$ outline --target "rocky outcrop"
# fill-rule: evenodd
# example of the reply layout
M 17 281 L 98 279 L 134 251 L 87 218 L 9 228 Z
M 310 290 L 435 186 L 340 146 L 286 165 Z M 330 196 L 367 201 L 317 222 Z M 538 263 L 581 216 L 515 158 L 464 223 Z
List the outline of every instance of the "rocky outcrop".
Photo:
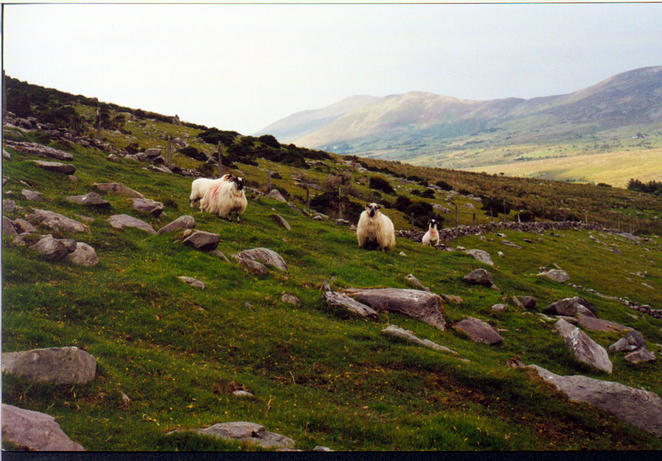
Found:
M 8 352 L 2 353 L 2 371 L 27 380 L 33 382 L 60 384 L 84 384 L 94 379 L 96 371 L 96 359 L 88 353 L 76 347 L 54 347 L 16 352 Z
M 91 192 L 83 195 L 71 196 L 67 197 L 66 200 L 72 203 L 78 204 L 84 206 L 97 208 L 104 209 L 110 208 L 110 203 L 104 199 L 98 194 L 95 192 Z
M 217 247 L 220 240 L 220 235 L 204 231 L 195 231 L 183 240 L 183 243 L 190 246 L 202 251 L 213 251 Z
M 277 214 L 270 214 L 269 217 L 271 218 L 278 224 L 282 227 L 289 231 L 291 230 L 291 227 L 287 220 L 281 216 Z
M 21 194 L 26 200 L 32 201 L 36 201 L 40 202 L 45 200 L 42 193 L 37 191 L 33 191 L 28 189 L 22 189 Z
M 631 329 L 617 323 L 606 320 L 601 319 L 581 314 L 578 314 L 579 325 L 583 328 L 587 330 L 606 332 L 614 332 L 627 331 Z
M 74 264 L 89 267 L 96 265 L 99 261 L 98 257 L 94 248 L 86 243 L 82 242 L 76 242 L 76 247 L 74 251 L 70 253 L 66 256 L 66 260 Z
M 430 291 L 428 287 L 424 286 L 413 274 L 408 274 L 405 278 L 408 284 L 417 289 L 425 291 Z
M 560 283 L 564 283 L 570 280 L 568 273 L 562 270 L 554 269 L 548 271 L 537 274 L 539 276 L 544 277 L 555 282 Z
M 486 251 L 478 249 L 470 249 L 465 251 L 465 253 L 471 255 L 475 259 L 483 263 L 488 265 L 493 266 L 494 264 L 489 253 Z
M 19 408 L 2 402 L 2 440 L 9 443 L 18 449 L 33 451 L 85 451 L 81 445 L 73 441 L 64 433 L 54 417 L 43 413 Z
M 231 256 L 238 260 L 247 259 L 263 263 L 268 266 L 271 266 L 281 271 L 286 272 L 287 270 L 287 264 L 281 256 L 276 252 L 267 248 L 260 247 L 242 251 Z
M 67 161 L 73 160 L 73 155 L 67 152 L 37 143 L 30 142 L 14 141 L 6 139 L 4 141 L 6 145 L 21 152 L 47 158 L 53 158 L 58 160 Z
M 442 331 L 446 330 L 446 322 L 442 313 L 440 296 L 426 291 L 409 289 L 383 288 L 379 289 L 350 289 L 344 290 L 347 294 L 356 300 L 369 306 L 376 311 L 387 311 L 398 312 L 405 315 L 422 321 Z
M 257 445 L 263 448 L 293 448 L 295 444 L 294 440 L 279 434 L 267 431 L 264 426 L 255 423 L 247 422 L 229 422 L 225 423 L 218 423 L 206 428 L 195 431 L 202 435 L 234 441 Z
M 76 169 L 74 165 L 70 164 L 66 164 L 57 162 L 40 161 L 36 160 L 32 162 L 38 166 L 49 171 L 67 175 L 71 175 L 75 173 Z
M 158 234 L 167 233 L 185 229 L 191 229 L 195 228 L 196 224 L 195 220 L 193 216 L 187 215 L 183 215 L 163 227 L 159 229 Z
M 160 202 L 151 200 L 146 198 L 132 198 L 133 208 L 138 211 L 143 213 L 150 214 L 155 217 L 160 216 L 164 209 L 164 204 Z
M 440 345 L 428 339 L 421 339 L 417 337 L 410 331 L 399 327 L 395 325 L 391 325 L 381 331 L 385 334 L 394 337 L 438 351 L 447 352 L 453 354 L 457 354 L 457 352 L 449 348 Z
M 474 270 L 468 274 L 463 277 L 464 281 L 471 284 L 475 284 L 491 288 L 495 287 L 492 274 L 484 269 L 480 268 Z
M 186 276 L 178 276 L 177 278 L 181 281 L 185 283 L 194 288 L 201 289 L 199 290 L 204 290 L 205 288 L 205 284 L 199 280 L 192 277 Z
M 267 197 L 281 202 L 285 202 L 287 201 L 283 196 L 280 191 L 276 189 L 272 189 L 267 195 Z
M 548 315 L 554 315 L 575 316 L 579 314 L 595 317 L 598 314 L 595 305 L 581 297 L 574 297 L 570 298 L 565 298 L 551 304 L 542 311 Z
M 503 343 L 503 339 L 494 329 L 494 328 L 487 323 L 479 319 L 473 317 L 469 317 L 453 325 L 454 329 L 467 335 L 473 342 L 491 345 Z
M 529 296 L 513 296 L 513 301 L 519 306 L 528 310 L 533 310 L 536 308 L 537 302 L 536 298 Z
M 99 190 L 104 192 L 127 197 L 136 198 L 144 198 L 143 194 L 140 193 L 120 183 L 110 182 L 112 183 L 93 183 L 92 186 Z
M 595 368 L 601 371 L 611 374 L 613 366 L 605 349 L 594 341 L 578 328 L 561 319 L 556 322 L 555 327 L 558 332 L 563 339 L 572 355 L 579 361 Z
M 361 317 L 374 319 L 375 321 L 378 317 L 377 312 L 368 306 L 355 300 L 348 296 L 327 289 L 322 295 L 330 307 L 343 309 L 348 311 Z
M 655 354 L 650 351 L 644 346 L 636 350 L 625 355 L 625 360 L 632 363 L 637 364 L 642 363 L 653 362 L 657 360 Z
M 251 259 L 245 258 L 235 258 L 238 262 L 239 266 L 246 272 L 251 273 L 258 275 L 266 275 L 269 271 L 267 267 L 263 264 L 257 261 Z
M 301 301 L 298 297 L 293 294 L 289 293 L 284 293 L 281 297 L 281 301 L 285 303 L 299 307 L 303 306 Z
M 646 346 L 645 345 L 645 341 L 643 337 L 640 333 L 635 330 L 633 330 L 613 344 L 609 346 L 608 350 L 611 352 L 631 352 Z
M 30 248 L 36 251 L 49 261 L 58 261 L 63 259 L 76 249 L 76 241 L 69 239 L 56 239 L 51 235 L 49 234 L 42 237 L 33 245 Z
M 614 382 L 600 380 L 579 375 L 569 376 L 557 375 L 537 365 L 531 365 L 528 367 L 534 369 L 543 380 L 555 386 L 557 390 L 564 393 L 571 401 L 583 402 L 612 414 L 620 420 L 633 425 L 641 429 L 658 436 L 662 436 L 662 399 L 655 393 L 627 386 Z
M 151 234 L 156 234 L 156 232 L 152 226 L 141 220 L 131 216 L 124 214 L 120 214 L 118 215 L 114 215 L 109 218 L 108 221 L 112 227 L 118 229 L 122 230 L 126 228 L 136 228 L 142 230 Z

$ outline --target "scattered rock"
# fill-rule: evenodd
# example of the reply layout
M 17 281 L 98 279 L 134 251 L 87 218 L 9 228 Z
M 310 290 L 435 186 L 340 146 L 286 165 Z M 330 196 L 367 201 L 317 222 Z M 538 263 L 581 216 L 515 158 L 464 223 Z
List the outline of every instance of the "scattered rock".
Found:
M 143 194 L 140 193 L 124 185 L 124 184 L 112 182 L 113 183 L 93 183 L 92 186 L 103 192 L 129 197 L 140 198 L 144 198 Z
M 435 294 L 420 290 L 388 288 L 382 288 L 380 289 L 351 289 L 345 290 L 347 294 L 360 302 L 368 305 L 377 311 L 394 311 L 422 321 L 442 331 L 446 330 L 446 323 L 441 308 L 441 297 Z
M 13 224 L 12 220 L 11 220 L 5 216 L 2 216 L 2 235 L 5 236 L 14 236 L 18 234 Z
M 595 317 L 597 314 L 597 309 L 592 303 L 581 297 L 574 297 L 570 298 L 565 298 L 551 304 L 543 310 L 543 313 L 551 315 L 555 315 L 574 316 L 578 314 Z
M 289 223 L 284 218 L 277 214 L 270 214 L 269 216 L 278 224 L 282 227 L 289 231 L 291 230 L 291 227 Z
M 350 222 L 348 220 L 340 218 L 339 218 L 335 220 L 336 225 L 350 226 Z
M 8 199 L 3 199 L 2 204 L 2 208 L 4 212 L 8 213 L 12 213 L 17 209 L 16 204 L 14 200 Z
M 408 274 L 405 278 L 406 281 L 412 286 L 420 290 L 426 291 L 430 291 L 428 287 L 424 286 L 413 274 Z
M 562 270 L 555 269 L 537 274 L 539 276 L 545 277 L 555 282 L 560 283 L 564 283 L 570 280 L 569 274 Z
M 2 403 L 1 417 L 2 421 L 2 440 L 10 443 L 18 449 L 33 451 L 84 451 L 83 447 L 69 438 L 62 430 L 60 426 L 53 417 L 44 413 L 22 409 L 8 404 Z
M 455 351 L 444 346 L 442 346 L 430 340 L 426 339 L 421 339 L 417 337 L 410 331 L 399 327 L 395 325 L 391 325 L 381 331 L 388 335 L 408 341 L 434 350 L 452 353 L 453 354 L 457 354 Z
M 646 346 L 645 345 L 645 341 L 642 335 L 636 330 L 633 330 L 613 344 L 609 346 L 608 350 L 611 352 L 621 351 L 626 352 L 631 352 Z
M 486 251 L 478 249 L 470 249 L 465 251 L 465 253 L 471 255 L 475 259 L 483 263 L 488 265 L 493 266 L 494 264 L 489 253 Z
M 21 218 L 16 218 L 13 222 L 14 227 L 19 234 L 26 233 L 35 233 L 36 231 L 35 227 L 32 224 L 25 220 Z
M 522 249 L 523 248 L 519 245 L 504 239 L 503 241 L 502 239 L 502 244 L 513 247 L 518 249 Z
M 184 276 L 178 276 L 177 278 L 183 282 L 184 282 L 193 287 L 202 290 L 206 289 L 205 288 L 205 284 L 199 280 L 196 279 L 192 277 Z
M 506 365 L 511 368 L 520 368 L 525 367 L 525 365 L 523 361 L 518 357 L 514 357 L 506 360 Z
M 243 268 L 247 272 L 259 275 L 264 275 L 268 273 L 268 268 L 260 262 L 246 258 L 235 258 L 238 262 L 239 266 Z
M 50 171 L 67 175 L 75 174 L 76 168 L 73 164 L 66 164 L 58 162 L 51 162 L 34 160 L 33 163 L 42 168 Z
M 474 270 L 470 273 L 464 276 L 463 280 L 468 283 L 480 285 L 487 287 L 495 287 L 492 274 L 484 269 L 480 268 Z
M 502 251 L 498 251 L 497 254 L 500 257 L 504 257 L 505 255 Z
M 249 398 L 254 397 L 254 394 L 248 391 L 244 390 L 236 390 L 232 392 L 232 394 L 233 396 L 243 398 Z
M 191 229 L 195 228 L 196 224 L 194 217 L 189 215 L 183 215 L 163 227 L 159 229 L 158 234 L 167 233 L 176 231 L 184 229 Z
M 34 213 L 28 216 L 26 219 L 35 225 L 41 225 L 56 231 L 65 232 L 89 232 L 89 227 L 77 221 L 60 214 L 48 210 L 34 209 Z
M 463 298 L 459 296 L 455 295 L 445 294 L 441 294 L 442 298 L 447 302 L 458 305 L 463 303 Z
M 60 384 L 84 384 L 94 379 L 96 371 L 96 359 L 88 353 L 76 347 L 52 347 L 54 348 L 35 349 L 26 351 L 2 353 L 2 371 L 27 380 L 33 382 Z
M 400 251 L 399 254 L 399 255 L 403 257 L 407 257 L 407 255 L 404 251 Z
M 210 254 L 219 258 L 220 258 L 229 263 L 230 261 L 228 257 L 221 251 L 217 249 L 215 250 L 213 250 Z
M 556 322 L 555 327 L 565 342 L 569 350 L 576 359 L 581 362 L 591 366 L 597 369 L 611 374 L 613 366 L 605 349 L 594 341 L 578 328 L 574 326 L 562 319 Z
M 211 251 L 217 248 L 220 239 L 220 235 L 204 231 L 195 231 L 183 240 L 183 243 L 193 247 L 199 250 L 206 251 Z
M 276 189 L 272 189 L 267 195 L 267 197 L 281 202 L 285 202 L 287 201 L 280 192 Z
M 66 198 L 67 201 L 84 206 L 85 206 L 103 209 L 110 208 L 110 203 L 104 199 L 98 194 L 95 192 L 91 192 L 83 195 L 74 196 L 70 196 Z
M 264 448 L 293 448 L 295 443 L 292 439 L 276 433 L 266 431 L 264 426 L 249 422 L 229 422 L 225 423 L 218 423 L 206 428 L 195 431 L 200 434 L 222 439 L 243 442 L 258 445 Z
M 585 329 L 593 331 L 611 332 L 618 331 L 616 332 L 630 330 L 630 328 L 624 326 L 617 323 L 601 319 L 591 316 L 584 315 L 582 314 L 578 314 L 579 325 Z
M 281 271 L 287 271 L 287 265 L 283 258 L 276 252 L 267 248 L 255 248 L 253 249 L 245 250 L 233 255 L 234 259 L 247 259 L 257 261 L 276 268 Z
M 71 240 L 59 239 L 54 238 L 49 234 L 44 236 L 33 245 L 30 248 L 36 251 L 50 261 L 58 261 L 64 259 L 67 255 L 75 250 L 75 241 Z
M 42 193 L 37 191 L 33 191 L 28 189 L 22 189 L 21 194 L 26 200 L 35 201 L 39 202 L 44 201 L 44 198 Z
M 509 307 L 505 304 L 498 303 L 500 304 L 495 304 L 491 306 L 491 311 L 497 313 L 502 313 L 507 312 L 508 308 Z
M 377 312 L 368 306 L 355 300 L 348 296 L 329 290 L 327 290 L 322 294 L 330 307 L 339 307 L 365 318 L 370 318 L 374 320 L 378 318 Z
M 626 422 L 655 435 L 662 436 L 662 399 L 655 393 L 623 385 L 619 383 L 600 380 L 579 375 L 569 376 L 560 376 L 536 365 L 528 365 L 534 369 L 543 380 L 554 385 L 557 389 L 565 394 L 572 401 L 583 402 L 612 414 L 622 421 Z
M 294 305 L 298 307 L 302 307 L 302 303 L 300 299 L 296 296 L 290 293 L 284 293 L 281 298 L 282 302 Z
M 629 353 L 624 356 L 625 360 L 635 364 L 656 361 L 656 357 L 654 353 L 650 352 L 645 346 L 641 347 L 641 348 Z
M 152 226 L 141 220 L 125 214 L 120 214 L 118 215 L 114 215 L 109 218 L 108 221 L 112 227 L 118 229 L 122 230 L 128 227 L 137 228 L 142 230 L 151 234 L 156 234 L 156 231 L 152 227 Z
M 164 204 L 160 202 L 151 200 L 146 198 L 133 198 L 133 208 L 138 211 L 143 213 L 147 213 L 157 217 L 162 213 L 164 208 Z
M 623 233 L 616 234 L 628 240 L 638 242 L 639 240 L 639 238 L 631 233 L 627 232 L 623 232 Z
M 311 450 L 314 452 L 332 452 L 335 451 L 329 448 L 330 447 L 322 446 L 316 446 Z
M 513 300 L 520 306 L 528 310 L 533 310 L 536 308 L 537 302 L 536 298 L 535 298 L 531 296 L 513 296 Z
M 76 248 L 73 252 L 68 254 L 66 257 L 67 260 L 75 264 L 87 267 L 90 267 L 98 264 L 99 260 L 94 248 L 91 246 L 83 242 L 76 242 Z
M 73 155 L 67 152 L 37 143 L 29 142 L 11 141 L 5 140 L 5 142 L 13 148 L 21 151 L 25 153 L 36 155 L 41 157 L 52 158 L 65 161 L 69 161 L 73 160 Z
M 503 339 L 494 329 L 494 328 L 487 323 L 479 319 L 473 317 L 469 317 L 453 325 L 454 329 L 467 335 L 473 342 L 486 344 L 490 345 L 502 343 Z

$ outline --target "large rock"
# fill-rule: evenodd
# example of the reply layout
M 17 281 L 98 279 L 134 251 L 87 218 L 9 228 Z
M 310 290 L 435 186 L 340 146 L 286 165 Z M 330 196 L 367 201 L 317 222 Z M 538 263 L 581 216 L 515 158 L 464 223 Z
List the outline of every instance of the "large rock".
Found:
M 183 243 L 193 247 L 199 250 L 206 251 L 211 251 L 217 248 L 220 239 L 220 235 L 204 231 L 194 231 L 193 233 L 184 239 Z
M 272 189 L 267 195 L 267 197 L 278 201 L 285 202 L 287 201 L 280 192 L 276 189 Z
M 377 312 L 368 306 L 355 300 L 348 296 L 327 289 L 323 294 L 324 297 L 330 307 L 345 309 L 359 316 L 369 318 L 376 320 L 378 316 Z
M 646 346 L 645 345 L 645 341 L 642 335 L 637 331 L 633 330 L 613 344 L 609 346 L 608 351 L 613 352 L 619 351 L 622 352 L 631 352 Z
M 10 443 L 18 449 L 33 451 L 85 451 L 81 445 L 73 441 L 64 433 L 59 425 L 52 416 L 39 412 L 23 409 L 3 403 L 2 408 L 2 441 Z
M 580 297 L 574 297 L 570 298 L 565 298 L 551 304 L 543 310 L 543 313 L 550 315 L 554 315 L 575 316 L 579 314 L 596 317 L 597 313 L 597 309 L 592 303 Z
M 77 221 L 58 213 L 47 210 L 38 209 L 34 209 L 34 213 L 28 216 L 27 220 L 36 225 L 41 225 L 56 231 L 65 232 L 89 232 L 89 227 Z
M 33 191 L 28 189 L 22 189 L 21 194 L 26 200 L 33 201 L 44 201 L 44 198 L 42 193 L 37 191 Z
M 251 273 L 258 275 L 266 275 L 269 271 L 267 267 L 263 264 L 257 261 L 246 258 L 236 258 L 240 267 L 246 272 Z
M 490 345 L 502 343 L 503 339 L 494 329 L 494 328 L 487 323 L 479 319 L 473 317 L 469 317 L 457 323 L 453 327 L 454 329 L 467 335 L 473 342 L 486 344 Z
M 242 251 L 233 255 L 232 256 L 236 259 L 240 259 L 244 258 L 260 262 L 266 265 L 274 267 L 281 271 L 287 271 L 287 265 L 283 258 L 276 252 L 267 248 L 260 247 Z
M 201 281 L 192 277 L 186 276 L 178 276 L 177 278 L 183 282 L 194 288 L 201 289 L 199 290 L 204 290 L 205 288 L 205 284 Z
M 3 199 L 2 202 L 2 208 L 3 212 L 9 213 L 13 213 L 17 208 L 16 203 L 14 200 L 10 199 Z
M 424 286 L 413 274 L 408 274 L 405 278 L 406 281 L 412 286 L 417 289 L 425 291 L 430 291 L 428 287 Z
M 118 229 L 122 230 L 128 227 L 131 227 L 140 229 L 151 234 L 156 234 L 156 231 L 152 227 L 152 226 L 141 220 L 131 216 L 124 214 L 120 214 L 118 215 L 114 215 L 109 218 L 108 221 L 112 227 Z
M 429 348 L 434 350 L 446 352 L 453 354 L 457 354 L 457 352 L 449 348 L 440 345 L 428 339 L 421 339 L 417 337 L 410 331 L 399 327 L 395 325 L 391 325 L 381 331 L 390 336 L 391 336 Z
M 531 296 L 513 296 L 513 300 L 515 303 L 528 310 L 533 310 L 536 308 L 537 302 L 536 298 Z
M 631 329 L 617 323 L 601 319 L 596 318 L 592 316 L 583 315 L 578 313 L 579 325 L 585 329 L 594 331 L 609 332 L 614 332 L 627 331 Z
M 468 274 L 463 277 L 463 280 L 468 283 L 473 284 L 481 285 L 487 287 L 492 287 L 494 286 L 492 274 L 484 269 L 480 268 L 474 270 Z
M 75 173 L 76 169 L 74 165 L 70 164 L 66 164 L 58 162 L 51 162 L 34 160 L 33 163 L 42 168 L 50 171 L 67 175 L 71 175 Z
M 16 142 L 12 141 L 10 144 L 12 148 L 19 150 L 25 153 L 36 155 L 41 157 L 54 158 L 59 160 L 68 161 L 73 160 L 73 155 L 70 153 L 44 145 L 30 142 Z
M 555 269 L 537 274 L 539 276 L 545 277 L 555 282 L 560 283 L 564 283 L 570 280 L 569 274 L 562 270 Z
M 662 436 L 662 399 L 655 393 L 623 385 L 619 383 L 600 380 L 579 375 L 569 376 L 560 376 L 536 365 L 530 365 L 544 381 L 552 384 L 572 401 L 583 402 L 612 414 L 620 420 L 633 425 L 657 436 Z
M 195 228 L 196 224 L 195 220 L 193 216 L 187 215 L 183 215 L 161 228 L 158 232 L 159 234 L 177 231 L 179 230 Z
M 84 206 L 98 208 L 103 209 L 110 208 L 110 203 L 104 199 L 98 194 L 95 192 L 89 192 L 88 194 L 73 196 L 69 196 L 65 199 L 72 203 L 78 204 Z
M 63 259 L 71 252 L 75 251 L 76 245 L 75 241 L 67 239 L 55 239 L 49 234 L 41 238 L 33 245 L 30 248 L 36 251 L 50 261 L 58 261 Z
M 19 234 L 26 233 L 36 233 L 36 228 L 29 222 L 21 218 L 16 218 L 13 222 L 14 227 Z
M 471 255 L 475 259 L 483 263 L 488 265 L 493 266 L 494 264 L 489 253 L 486 251 L 478 249 L 470 249 L 465 251 L 465 253 Z
M 96 265 L 99 261 L 98 257 L 94 248 L 86 243 L 82 242 L 77 242 L 75 250 L 66 256 L 66 260 L 74 264 L 89 267 Z
M 11 219 L 7 218 L 6 216 L 2 216 L 2 235 L 7 236 L 14 236 L 18 234 Z
M 51 348 L 38 349 L 16 352 L 8 352 L 2 353 L 2 371 L 33 382 L 60 384 L 84 384 L 94 379 L 96 371 L 96 359 L 88 353 L 76 347 L 55 347 Z
M 613 367 L 606 350 L 594 341 L 578 328 L 572 325 L 563 319 L 559 319 L 555 324 L 555 327 L 565 342 L 569 350 L 576 359 L 581 362 L 591 366 L 597 369 L 611 374 Z
M 441 308 L 441 297 L 432 293 L 420 290 L 388 288 L 380 289 L 351 289 L 345 290 L 347 294 L 362 303 L 366 304 L 377 311 L 389 311 L 398 312 L 405 315 L 422 321 L 429 324 L 442 331 L 446 330 L 446 323 Z
M 140 193 L 120 183 L 93 183 L 92 186 L 103 192 L 129 197 L 144 198 L 143 194 Z
M 243 442 L 260 446 L 264 448 L 293 448 L 295 444 L 294 440 L 282 435 L 275 433 L 266 431 L 264 426 L 255 423 L 247 422 L 228 422 L 226 423 L 218 423 L 206 428 L 197 430 L 196 432 L 203 435 L 234 441 Z
M 625 355 L 624 359 L 634 364 L 650 362 L 656 361 L 656 355 L 650 351 L 644 346 L 640 348 Z
M 151 200 L 146 198 L 133 198 L 133 208 L 143 213 L 147 213 L 157 217 L 163 212 L 164 208 L 164 204 L 160 202 Z
M 277 214 L 271 214 L 270 217 L 271 218 L 278 224 L 282 227 L 289 231 L 291 228 L 290 224 L 281 216 Z

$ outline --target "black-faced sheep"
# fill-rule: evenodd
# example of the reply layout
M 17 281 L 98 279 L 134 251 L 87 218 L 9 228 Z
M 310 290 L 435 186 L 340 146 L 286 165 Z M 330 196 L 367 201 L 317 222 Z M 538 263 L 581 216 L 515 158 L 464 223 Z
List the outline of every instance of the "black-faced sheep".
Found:
M 207 178 L 198 178 L 193 181 L 191 187 L 190 202 L 190 206 L 193 207 L 195 202 L 203 198 L 210 185 L 218 180 Z
M 239 216 L 245 212 L 247 205 L 247 201 L 244 191 L 244 179 L 231 174 L 227 174 L 207 185 L 207 188 L 200 202 L 200 210 L 206 212 L 216 214 L 222 218 L 228 218 L 231 214 L 236 213 L 239 221 Z
M 431 219 L 429 223 L 429 228 L 422 238 L 422 245 L 429 245 L 436 246 L 439 242 L 439 233 L 437 227 L 437 223 L 436 219 Z
M 359 246 L 368 249 L 378 248 L 385 251 L 393 249 L 396 243 L 393 223 L 390 219 L 379 211 L 380 205 L 371 202 L 361 214 L 357 226 L 357 237 Z

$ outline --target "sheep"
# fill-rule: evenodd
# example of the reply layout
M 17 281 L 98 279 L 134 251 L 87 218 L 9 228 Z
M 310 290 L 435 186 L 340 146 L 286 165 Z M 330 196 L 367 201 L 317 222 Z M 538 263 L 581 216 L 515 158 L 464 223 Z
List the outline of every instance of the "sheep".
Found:
M 215 180 L 209 185 L 200 202 L 200 210 L 215 214 L 222 218 L 227 218 L 235 212 L 237 215 L 237 221 L 239 221 L 239 216 L 245 212 L 247 205 L 247 200 L 244 191 L 244 179 L 231 174 L 227 174 L 219 179 Z
M 440 239 L 439 234 L 437 227 L 437 219 L 431 219 L 429 223 L 429 228 L 422 238 L 422 245 L 430 245 L 434 246 L 438 245 Z
M 368 249 L 378 248 L 385 251 L 393 249 L 396 243 L 393 223 L 388 217 L 379 211 L 380 205 L 371 202 L 361 214 L 357 226 L 357 237 L 359 246 Z
M 212 184 L 216 181 L 215 179 L 203 178 L 198 178 L 193 181 L 191 185 L 190 203 L 190 207 L 193 208 L 195 202 L 203 198 L 203 197 L 210 186 Z

